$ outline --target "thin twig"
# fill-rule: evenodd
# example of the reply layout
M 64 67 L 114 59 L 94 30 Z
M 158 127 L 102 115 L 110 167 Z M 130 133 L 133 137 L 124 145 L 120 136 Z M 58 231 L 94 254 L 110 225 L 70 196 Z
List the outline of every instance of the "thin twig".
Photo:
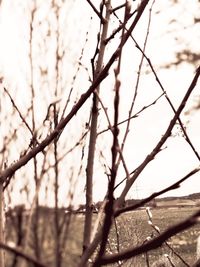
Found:
M 122 4 L 114 8 L 112 8 L 112 13 L 113 13 L 118 10 L 126 6 L 126 3 L 125 3 L 123 4 Z
M 119 27 L 113 31 L 113 33 L 105 40 L 105 44 L 106 44 L 115 37 L 118 32 L 120 32 L 130 19 L 138 10 L 135 10 L 133 13 L 128 16 L 124 22 L 120 23 Z
M 88 33 L 89 33 L 87 30 L 85 38 L 85 42 L 81 50 L 80 57 L 79 55 L 78 63 L 79 63 L 77 68 L 72 78 L 71 87 L 69 91 L 69 93 L 64 107 L 62 112 L 61 119 L 63 119 L 67 108 L 69 104 L 71 97 L 74 87 L 74 85 L 78 75 L 77 75 L 80 70 L 82 58 L 83 58 L 85 48 L 88 41 Z
M 4 87 L 4 90 L 9 97 L 12 104 L 14 108 L 15 108 L 19 115 L 21 119 L 33 137 L 33 132 L 29 125 L 22 114 L 19 109 L 15 103 L 14 99 L 13 99 L 8 90 Z
M 155 105 L 159 99 L 163 96 L 164 96 L 164 93 L 161 94 L 161 95 L 157 97 L 154 101 L 147 105 L 143 107 L 137 112 L 133 115 L 124 120 L 119 122 L 118 125 L 118 126 L 127 122 L 133 119 L 138 117 L 140 113 L 141 113 L 145 110 L 149 108 L 151 106 Z M 99 135 L 113 129 L 113 126 L 109 124 L 108 128 L 105 129 L 99 132 L 98 131 L 98 135 Z

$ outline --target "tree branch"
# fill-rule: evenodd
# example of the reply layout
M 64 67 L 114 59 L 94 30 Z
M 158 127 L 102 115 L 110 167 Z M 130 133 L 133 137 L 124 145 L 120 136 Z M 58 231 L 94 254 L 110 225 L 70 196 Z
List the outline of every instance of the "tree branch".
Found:
M 102 15 L 96 8 L 93 3 L 89 0 L 86 0 L 90 6 L 91 6 L 93 10 L 97 15 L 100 19 L 102 24 L 106 23 L 105 22 L 105 20 Z
M 114 216 L 115 214 L 115 218 L 116 217 L 125 212 L 132 211 L 140 207 L 145 205 L 145 204 L 149 202 L 155 198 L 169 191 L 174 190 L 180 187 L 181 182 L 182 183 L 190 177 L 200 171 L 200 166 L 198 167 L 194 169 L 185 176 L 173 184 L 160 191 L 156 192 L 153 193 L 153 194 L 146 198 L 136 204 L 128 206 L 127 207 L 116 210 Z
M 12 253 L 27 260 L 29 262 L 34 264 L 35 266 L 40 267 L 46 267 L 48 266 L 38 261 L 34 258 L 28 255 L 16 248 L 11 247 L 1 242 L 0 243 L 0 249 L 2 249 Z

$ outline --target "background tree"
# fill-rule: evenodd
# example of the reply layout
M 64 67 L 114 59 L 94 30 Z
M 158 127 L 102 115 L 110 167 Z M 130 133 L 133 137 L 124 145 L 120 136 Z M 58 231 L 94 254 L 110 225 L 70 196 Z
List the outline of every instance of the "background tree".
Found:
M 15 81 L 12 77 L 13 73 L 8 71 L 10 62 L 2 67 L 1 96 L 1 123 L 2 129 L 1 152 L 1 194 L 5 194 L 7 213 L 6 241 L 4 243 L 2 219 L 0 226 L 1 241 L 0 246 L 5 250 L 13 253 L 13 257 L 6 253 L 6 262 L 11 266 L 29 266 L 30 262 L 37 266 L 54 266 L 59 267 L 73 262 L 74 266 L 100 266 L 110 263 L 120 266 L 136 256 L 145 253 L 148 265 L 148 251 L 165 244 L 168 238 L 195 224 L 199 215 L 199 211 L 163 232 L 158 231 L 156 237 L 147 241 L 144 235 L 142 241 L 137 234 L 137 246 L 123 251 L 120 242 L 119 219 L 126 211 L 133 211 L 166 192 L 176 189 L 186 180 L 199 172 L 199 148 L 191 138 L 182 115 L 191 96 L 195 96 L 195 89 L 200 73 L 197 64 L 198 57 L 190 61 L 196 68 L 189 68 L 188 84 L 175 93 L 171 88 L 179 78 L 173 80 L 174 75 L 170 72 L 172 82 L 168 88 L 162 84 L 162 67 L 179 70 L 180 55 L 186 55 L 185 49 L 174 50 L 174 42 L 166 49 L 163 43 L 166 37 L 166 29 L 178 24 L 179 18 L 175 15 L 168 25 L 162 18 L 175 7 L 183 7 L 177 0 L 172 8 L 171 2 L 167 4 L 167 9 L 154 1 L 144 0 L 139 3 L 127 1 L 101 1 L 100 6 L 90 1 L 23 1 L 17 0 L 12 8 L 16 18 L 12 23 L 18 23 L 19 32 L 24 38 L 15 38 L 14 29 L 12 31 L 19 54 L 16 58 Z M 155 164 L 159 170 L 158 156 L 163 155 L 170 146 L 172 138 L 176 141 L 179 134 L 192 157 L 195 166 L 187 165 L 173 184 L 164 184 L 161 190 L 143 200 L 125 207 L 126 198 L 132 196 L 138 180 Z M 86 202 L 85 218 L 80 219 L 74 212 L 76 203 L 82 203 Z M 160 23 L 165 25 L 160 35 L 163 39 L 159 44 L 153 31 Z M 94 206 L 93 201 L 101 200 L 98 215 L 93 216 Z M 2 1 L 1 14 L 10 8 L 8 1 Z M 171 59 L 161 64 L 158 59 L 166 54 Z M 113 228 L 117 246 L 113 248 L 111 241 Z M 153 55 L 156 40 L 158 58 Z M 0 266 L 4 267 L 4 253 L 2 253 Z M 157 113 L 162 113 L 162 124 L 157 117 Z M 157 129 L 150 141 L 151 129 Z M 173 28 L 173 34 L 168 36 L 174 38 L 176 32 Z M 161 109 L 165 104 L 169 105 L 166 110 Z M 3 220 L 3 195 L 1 208 Z M 25 206 L 13 207 L 24 202 Z M 137 232 L 137 224 L 132 231 Z M 80 232 L 83 237 L 81 241 Z

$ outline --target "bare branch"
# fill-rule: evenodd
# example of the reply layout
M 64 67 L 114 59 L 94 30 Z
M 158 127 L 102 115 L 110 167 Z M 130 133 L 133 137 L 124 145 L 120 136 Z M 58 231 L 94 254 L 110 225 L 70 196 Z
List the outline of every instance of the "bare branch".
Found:
M 115 216 L 119 216 L 121 214 L 125 212 L 131 211 L 143 206 L 147 203 L 159 196 L 163 194 L 172 190 L 174 190 L 180 187 L 181 184 L 190 177 L 200 171 L 200 167 L 198 167 L 194 169 L 185 176 L 173 184 L 160 191 L 156 192 L 155 192 L 150 196 L 142 200 L 136 204 L 128 206 L 124 208 L 121 208 L 117 210 L 116 209 Z
M 112 9 L 112 12 L 114 12 L 126 6 L 126 3 L 125 3 L 123 4 L 122 4 Z
M 48 266 L 38 261 L 34 258 L 26 254 L 20 250 L 16 248 L 11 247 L 1 242 L 0 245 L 0 249 L 3 249 L 16 255 L 23 258 L 29 262 L 33 264 L 38 267 L 46 267 Z
M 93 10 L 97 15 L 100 19 L 102 24 L 106 23 L 105 22 L 105 20 L 102 15 L 96 8 L 93 3 L 89 0 L 86 0 L 90 6 L 91 6 Z

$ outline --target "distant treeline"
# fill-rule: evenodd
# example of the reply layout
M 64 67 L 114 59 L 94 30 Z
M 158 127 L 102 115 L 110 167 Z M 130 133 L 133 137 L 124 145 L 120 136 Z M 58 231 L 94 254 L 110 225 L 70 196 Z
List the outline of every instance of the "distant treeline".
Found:
M 160 203 L 158 202 L 164 201 L 181 200 L 179 199 L 186 200 L 200 200 L 200 193 L 194 193 L 186 196 L 176 197 L 171 197 L 157 198 L 146 204 L 145 206 L 155 207 Z M 73 206 L 59 208 L 58 212 L 61 214 L 66 213 L 81 213 L 85 212 L 86 207 L 85 204 L 81 204 L 78 208 L 74 208 Z M 8 210 L 6 213 L 7 216 L 11 215 L 23 213 L 28 211 L 25 207 L 25 205 L 18 205 Z M 40 206 L 38 207 L 38 211 L 42 214 L 47 214 L 52 213 L 52 215 L 55 211 L 55 208 L 50 207 L 46 206 Z M 124 207 L 137 204 L 142 200 L 140 199 L 129 199 L 125 201 L 123 205 Z M 91 208 L 95 214 L 99 209 L 101 207 L 102 203 L 101 201 L 94 203 Z

